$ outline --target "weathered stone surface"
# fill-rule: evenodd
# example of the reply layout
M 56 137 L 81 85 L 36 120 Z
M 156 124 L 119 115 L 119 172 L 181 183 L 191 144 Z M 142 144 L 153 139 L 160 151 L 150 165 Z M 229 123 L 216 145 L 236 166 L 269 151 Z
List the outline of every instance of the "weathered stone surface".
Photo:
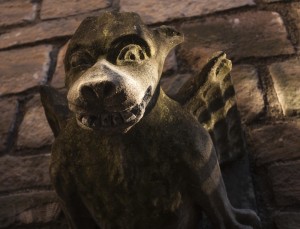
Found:
M 0 192 L 5 191 L 17 190 L 30 188 L 40 186 L 46 186 L 50 185 L 49 169 L 49 165 L 50 155 L 46 154 L 47 155 L 41 155 L 21 157 L 4 156 L 0 158 Z
M 53 20 L 49 21 L 45 21 L 32 26 L 15 29 L 10 32 L 6 33 L 0 35 L 0 49 L 6 48 L 8 47 L 41 41 L 60 37 L 69 36 L 73 34 L 79 25 L 83 18 L 66 18 L 68 19 Z
M 33 21 L 36 16 L 36 12 L 37 8 L 35 3 L 34 5 L 30 0 L 11 0 L 9 1 L 1 1 L 0 4 L 1 13 L 0 14 L 0 26 L 4 26 L 17 24 L 22 23 L 28 21 Z
M 110 1 L 106 0 L 89 0 L 88 3 L 84 0 L 44 0 L 42 3 L 41 14 L 41 18 L 44 19 L 56 18 L 69 16 L 87 12 L 101 9 L 106 8 L 110 6 Z
M 39 148 L 46 145 L 50 145 L 53 141 L 53 135 L 45 116 L 43 107 L 40 101 L 40 96 L 36 95 L 26 106 L 26 112 L 22 123 L 19 130 L 19 134 L 17 142 L 17 148 L 20 149 L 35 148 Z
M 191 74 L 177 74 L 172 76 L 167 77 L 163 77 L 161 80 L 161 85 L 165 93 L 172 98 L 173 96 L 177 94 L 179 90 L 183 85 L 186 82 L 193 77 L 192 76 Z
M 204 15 L 224 10 L 243 6 L 248 5 L 253 5 L 255 4 L 253 0 L 227 0 L 223 1 L 215 0 L 211 0 L 197 1 L 193 0 L 179 1 L 177 0 L 163 1 L 147 0 L 149 1 L 131 0 L 120 0 L 120 11 L 132 11 L 140 14 L 143 20 L 147 23 L 152 23 L 161 22 L 178 18 L 197 16 Z
M 269 167 L 268 171 L 272 184 L 272 188 L 274 193 L 276 204 L 279 206 L 286 206 L 300 204 L 300 161 L 294 161 L 296 162 L 281 163 L 275 164 Z M 300 150 L 299 155 L 300 157 Z
M 269 69 L 274 83 L 274 87 L 278 97 L 278 99 L 282 107 L 284 115 L 291 116 L 289 115 L 300 114 L 300 60 L 298 59 L 291 60 L 279 63 L 275 63 L 269 66 Z
M 49 46 L 36 46 L 33 48 L 27 48 L 0 52 L 0 82 L 1 80 L 0 89 L 0 96 L 5 94 L 12 93 L 18 93 L 30 88 L 38 85 L 46 80 L 47 76 L 47 72 L 49 67 L 50 61 L 50 53 L 53 47 Z
M 10 129 L 12 126 L 15 119 L 16 114 L 17 110 L 17 101 L 13 99 L 0 99 L 0 106 L 1 110 L 0 115 L 0 152 L 3 152 L 6 148 L 7 144 L 6 146 L 8 136 Z
M 273 218 L 278 229 L 299 229 L 300 227 L 300 212 L 278 212 L 280 213 L 276 213 Z
M 9 226 L 14 226 L 27 224 L 38 223 L 44 223 L 52 221 L 56 219 L 61 211 L 57 202 L 58 201 L 56 195 L 53 191 L 40 191 L 42 192 L 37 192 L 23 193 L 5 196 L 0 197 L 0 228 L 5 228 Z
M 254 119 L 259 113 L 263 112 L 264 106 L 263 95 L 259 88 L 259 81 L 256 68 L 250 65 L 234 65 L 231 73 L 233 84 L 235 89 L 238 108 L 241 115 L 242 121 L 248 122 Z
M 68 45 L 68 43 L 66 43 L 60 50 L 58 55 L 56 67 L 55 72 L 52 79 L 51 84 L 54 87 L 59 88 L 63 88 L 64 86 L 65 75 L 64 66 L 64 61 L 65 55 Z
M 292 160 L 300 158 L 300 146 L 299 142 L 300 136 L 300 122 L 291 122 L 289 123 L 276 123 L 272 125 L 268 125 L 252 130 L 250 134 L 250 140 L 249 144 L 252 149 L 252 155 L 255 160 L 256 165 L 261 166 L 271 162 L 288 160 Z
M 209 57 L 215 52 L 221 50 L 226 52 L 230 60 L 231 59 L 235 61 L 242 58 L 251 57 L 261 57 L 274 56 L 284 54 L 290 54 L 294 52 L 294 49 L 287 37 L 287 33 L 282 20 L 278 13 L 265 11 L 258 11 L 254 12 L 246 12 L 233 15 L 218 17 L 209 17 L 200 21 L 191 23 L 185 23 L 181 26 L 181 30 L 185 35 L 185 41 L 182 45 L 178 56 L 184 60 L 188 64 L 199 70 L 206 62 Z

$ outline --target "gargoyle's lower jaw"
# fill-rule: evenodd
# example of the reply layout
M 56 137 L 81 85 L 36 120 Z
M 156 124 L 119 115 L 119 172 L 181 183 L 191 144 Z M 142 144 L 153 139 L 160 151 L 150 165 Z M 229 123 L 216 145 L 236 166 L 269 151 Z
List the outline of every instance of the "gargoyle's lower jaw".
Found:
M 125 132 L 140 120 L 143 114 L 142 110 L 137 109 L 135 108 L 139 106 L 135 106 L 134 109 L 128 110 L 129 111 L 115 112 L 111 112 L 113 113 L 108 112 L 102 113 L 97 115 L 85 113 L 83 114 L 76 114 L 77 123 L 78 123 L 80 127 L 85 128 L 83 129 L 97 130 L 105 132 Z M 139 111 L 138 112 L 137 114 L 135 110 Z
M 131 108 L 124 111 L 116 112 L 103 112 L 99 114 L 91 114 L 87 112 L 83 112 L 77 113 L 75 110 L 78 125 L 84 129 L 99 131 L 107 133 L 116 133 L 114 132 L 124 133 L 128 131 L 132 127 L 142 118 L 145 112 L 145 109 L 151 99 L 152 90 L 150 86 L 146 92 L 144 97 L 141 103 L 136 105 Z

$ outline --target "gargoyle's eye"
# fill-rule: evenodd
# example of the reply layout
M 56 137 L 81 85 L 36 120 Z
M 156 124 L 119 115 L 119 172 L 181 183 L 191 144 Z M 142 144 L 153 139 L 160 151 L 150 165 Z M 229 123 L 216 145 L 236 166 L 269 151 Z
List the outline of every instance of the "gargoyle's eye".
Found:
M 83 68 L 87 68 L 93 65 L 93 61 L 91 56 L 85 52 L 77 52 L 73 54 L 72 55 L 70 59 L 70 64 L 72 68 L 79 68 L 77 67 Z
M 141 64 L 144 60 L 148 58 L 148 57 L 145 50 L 139 45 L 135 44 L 130 44 L 121 49 L 116 61 L 117 65 L 121 65 L 127 62 L 133 62 Z

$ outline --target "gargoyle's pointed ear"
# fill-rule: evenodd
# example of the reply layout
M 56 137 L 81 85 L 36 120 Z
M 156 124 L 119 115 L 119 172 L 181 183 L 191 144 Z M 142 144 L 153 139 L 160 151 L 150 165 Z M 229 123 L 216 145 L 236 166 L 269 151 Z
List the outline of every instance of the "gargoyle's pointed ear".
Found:
M 63 94 L 58 91 L 54 88 L 50 86 L 44 85 L 45 86 L 40 86 L 40 93 L 42 104 L 43 105 L 46 117 L 55 137 L 58 136 L 58 135 L 62 128 L 64 128 L 67 122 L 67 119 L 70 117 L 71 113 L 68 108 L 68 105 L 66 95 Z
M 157 41 L 160 47 L 158 48 L 167 48 L 166 52 L 167 51 L 168 53 L 171 49 L 184 41 L 184 37 L 182 33 L 179 32 L 173 28 L 168 26 L 164 26 L 159 27 L 154 30 L 158 36 L 158 40 Z

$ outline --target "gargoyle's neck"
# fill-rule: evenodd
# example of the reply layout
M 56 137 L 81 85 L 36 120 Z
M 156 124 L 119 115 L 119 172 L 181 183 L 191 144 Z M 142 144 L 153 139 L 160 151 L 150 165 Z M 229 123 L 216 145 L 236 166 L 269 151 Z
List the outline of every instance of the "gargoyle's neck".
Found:
M 145 119 L 156 119 L 156 120 L 160 119 L 164 119 L 171 115 L 170 113 L 170 109 L 177 103 L 168 97 L 160 86 L 159 84 L 151 100 L 145 112 L 144 117 L 141 121 L 145 121 Z
M 161 88 L 162 87 L 158 86 L 151 101 L 148 106 L 144 115 L 144 117 L 127 133 L 134 133 L 135 131 L 146 130 L 149 128 L 153 129 L 153 127 L 155 128 L 159 128 L 162 124 L 166 124 L 171 120 L 169 119 L 174 119 L 174 116 L 173 107 L 176 106 L 176 102 L 171 100 L 164 92 Z

